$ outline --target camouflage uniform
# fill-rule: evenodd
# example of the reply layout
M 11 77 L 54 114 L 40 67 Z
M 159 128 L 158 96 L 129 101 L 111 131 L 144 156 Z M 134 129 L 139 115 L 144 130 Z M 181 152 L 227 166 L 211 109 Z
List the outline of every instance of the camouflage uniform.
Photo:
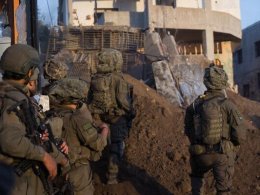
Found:
M 130 85 L 124 80 L 122 72 L 121 72 L 123 61 L 121 52 L 113 49 L 104 49 L 99 53 L 97 57 L 99 62 L 97 66 L 97 74 L 93 76 L 91 83 L 90 104 L 90 109 L 93 114 L 98 114 L 101 119 L 102 120 L 110 125 L 111 135 L 110 134 L 111 142 L 109 146 L 110 153 L 107 178 L 108 176 L 108 184 L 113 184 L 117 183 L 117 179 L 119 168 L 119 163 L 122 158 L 124 150 L 124 140 L 128 135 L 129 126 L 131 122 L 133 114 L 132 100 L 130 93 Z
M 63 118 L 63 128 L 62 137 L 67 143 L 69 147 L 69 152 L 68 156 L 71 166 L 71 170 L 68 172 L 69 180 L 73 186 L 74 192 L 77 195 L 94 194 L 94 189 L 92 183 L 92 174 L 90 166 L 89 161 L 95 161 L 99 159 L 101 152 L 107 144 L 107 140 L 98 134 L 97 130 L 92 124 L 92 118 L 90 113 L 86 105 L 79 100 L 83 99 L 87 97 L 88 89 L 87 85 L 84 81 L 75 79 L 62 79 L 56 83 L 54 87 L 50 90 L 49 94 L 52 106 L 60 105 L 54 109 L 55 114 Z M 78 109 L 70 109 L 65 106 L 68 103 L 78 103 Z
M 238 147 L 245 135 L 242 127 L 242 117 L 231 101 L 227 99 L 224 89 L 227 87 L 227 76 L 223 69 L 213 66 L 211 66 L 205 70 L 204 83 L 208 89 L 204 95 L 195 100 L 195 102 L 187 108 L 185 119 L 185 132 L 191 142 L 190 151 L 191 154 L 190 161 L 192 171 L 191 175 L 192 195 L 202 195 L 203 193 L 204 174 L 212 169 L 215 181 L 216 181 L 215 185 L 218 195 L 230 194 L 232 186 L 232 179 L 234 172 L 234 165 L 237 145 Z M 220 136 L 221 134 L 220 142 L 215 144 L 205 144 L 201 136 L 196 135 L 196 113 L 209 101 L 217 103 L 221 109 L 221 119 L 218 121 L 213 119 L 214 126 L 211 126 L 213 132 L 212 137 L 217 136 L 218 132 L 218 127 L 220 127 Z M 200 123 L 202 120 L 200 117 Z
M 0 142 L 0 150 L 1 162 L 3 162 L 14 167 L 23 159 L 42 161 L 45 153 L 44 149 L 41 147 L 32 143 L 26 135 L 26 121 L 22 121 L 12 109 L 9 111 L 10 108 L 19 102 L 24 100 L 28 106 L 31 104 L 29 99 L 26 93 L 28 93 L 28 89 L 23 85 L 13 81 L 9 80 L 0 83 L 1 101 Z M 36 50 L 26 45 L 16 44 L 18 45 L 13 45 L 6 50 L 2 56 L 1 61 L 1 69 L 4 70 L 3 79 L 12 77 L 13 78 L 17 78 L 24 77 L 30 69 L 37 66 L 39 62 L 39 58 Z M 12 194 L 17 195 L 45 194 L 42 184 L 38 176 L 36 176 L 31 167 L 21 176 L 16 176 L 14 188 Z M 31 78 L 24 78 L 27 81 Z

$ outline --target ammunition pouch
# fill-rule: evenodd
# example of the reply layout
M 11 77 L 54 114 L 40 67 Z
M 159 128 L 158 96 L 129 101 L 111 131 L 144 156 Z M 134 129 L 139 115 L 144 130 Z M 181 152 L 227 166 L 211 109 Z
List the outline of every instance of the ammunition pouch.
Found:
M 189 151 L 192 156 L 204 154 L 206 153 L 206 149 L 205 146 L 196 144 L 194 145 L 190 145 L 189 150 Z
M 208 153 L 222 153 L 222 150 L 220 142 L 219 144 L 209 145 L 205 145 L 207 144 L 203 145 L 197 144 L 192 145 L 189 147 L 189 151 L 191 155 L 200 155 Z

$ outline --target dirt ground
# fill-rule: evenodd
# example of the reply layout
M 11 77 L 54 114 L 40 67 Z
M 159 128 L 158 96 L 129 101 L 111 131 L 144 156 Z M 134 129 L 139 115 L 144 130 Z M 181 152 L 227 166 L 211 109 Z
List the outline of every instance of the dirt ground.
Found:
M 191 189 L 189 176 L 190 170 L 189 163 L 188 140 L 184 135 L 184 122 L 185 109 L 177 107 L 171 104 L 163 97 L 156 93 L 156 91 L 127 75 L 126 80 L 134 85 L 134 104 L 137 114 L 130 131 L 129 137 L 126 141 L 126 150 L 119 177 L 121 182 L 116 185 L 105 185 L 106 155 L 98 162 L 93 164 L 94 174 L 94 182 L 96 191 L 95 195 L 169 195 L 167 194 L 181 195 L 190 194 Z M 229 91 L 228 96 L 238 107 L 243 114 L 245 119 L 245 126 L 247 133 L 247 140 L 243 143 L 239 152 L 235 167 L 234 186 L 234 190 L 233 194 L 250 195 L 260 195 L 260 133 L 259 129 L 260 125 L 260 103 L 251 101 Z M 206 194 L 214 194 L 214 184 L 212 174 L 210 173 L 205 177 L 207 178 L 206 189 Z

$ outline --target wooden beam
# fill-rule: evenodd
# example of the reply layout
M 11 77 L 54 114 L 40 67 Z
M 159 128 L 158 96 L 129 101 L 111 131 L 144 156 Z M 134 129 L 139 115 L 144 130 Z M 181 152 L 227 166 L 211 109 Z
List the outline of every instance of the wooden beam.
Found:
M 19 4 L 19 0 L 7 0 L 8 14 L 9 22 L 11 29 L 11 44 L 13 44 L 17 43 L 18 35 L 16 24 L 16 11 L 20 3 Z

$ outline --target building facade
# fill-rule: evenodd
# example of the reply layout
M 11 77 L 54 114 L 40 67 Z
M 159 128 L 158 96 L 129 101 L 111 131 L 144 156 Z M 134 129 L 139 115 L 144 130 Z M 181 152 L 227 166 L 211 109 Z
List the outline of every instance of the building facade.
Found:
M 239 93 L 245 97 L 255 100 L 260 101 L 260 21 L 246 28 L 242 32 L 242 40 L 240 46 L 235 50 L 234 55 L 235 82 L 237 83 Z
M 175 38 L 178 45 L 180 55 L 205 55 L 211 60 L 218 58 L 222 63 L 229 76 L 230 84 L 233 85 L 233 55 L 234 45 L 241 40 L 240 4 L 239 0 L 152 0 L 89 0 L 68 0 L 61 4 L 60 12 L 63 19 L 62 23 L 73 25 L 92 25 L 97 24 L 123 25 L 141 28 L 159 32 L 163 35 L 165 33 L 171 33 Z

